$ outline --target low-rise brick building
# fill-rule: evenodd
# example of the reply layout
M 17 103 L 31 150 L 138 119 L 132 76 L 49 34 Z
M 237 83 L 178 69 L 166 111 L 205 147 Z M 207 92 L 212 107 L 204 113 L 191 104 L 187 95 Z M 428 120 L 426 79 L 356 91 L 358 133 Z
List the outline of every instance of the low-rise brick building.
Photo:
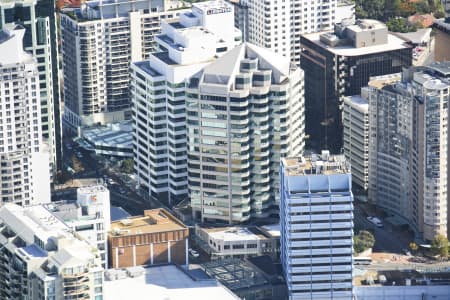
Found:
M 111 225 L 111 230 L 108 235 L 109 251 L 109 260 L 111 268 L 123 268 L 142 265 L 150 265 L 171 263 L 178 264 L 188 264 L 188 244 L 189 230 L 184 224 L 164 209 L 144 210 L 144 216 L 133 217 L 113 222 Z

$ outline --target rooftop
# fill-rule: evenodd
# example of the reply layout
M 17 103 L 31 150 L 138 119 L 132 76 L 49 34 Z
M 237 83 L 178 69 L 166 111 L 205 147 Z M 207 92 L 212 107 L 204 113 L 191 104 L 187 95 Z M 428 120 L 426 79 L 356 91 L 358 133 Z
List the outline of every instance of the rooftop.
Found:
M 148 74 L 153 77 L 162 76 L 162 74 L 158 72 L 150 66 L 150 62 L 148 61 L 141 61 L 140 62 L 136 62 L 132 63 L 134 64 L 139 68 Z
M 386 86 L 391 85 L 401 80 L 401 73 L 394 73 L 396 74 L 392 74 L 377 76 L 371 77 L 368 86 L 376 88 L 381 89 Z
M 346 96 L 344 101 L 348 101 L 353 105 L 351 106 L 356 107 L 367 112 L 369 107 L 369 105 L 368 100 L 364 98 L 359 95 L 355 95 L 353 96 L 348 96 L 347 98 Z
M 329 31 L 325 32 L 320 32 L 308 34 L 303 35 L 304 38 L 316 44 L 321 47 L 326 49 L 330 52 L 342 56 L 357 56 L 378 53 L 386 52 L 395 50 L 404 49 L 410 48 L 405 42 L 404 40 L 392 34 L 388 34 L 388 40 L 387 44 L 376 45 L 356 48 L 352 45 L 341 45 L 333 47 L 329 46 L 324 43 L 320 41 L 320 36 L 325 33 L 334 34 L 334 31 Z
M 130 235 L 149 233 L 163 232 L 187 229 L 187 228 L 182 222 L 177 219 L 164 209 L 160 208 L 159 209 L 147 210 L 144 211 L 144 216 L 140 216 L 123 219 L 118 221 L 112 222 L 111 227 L 111 233 L 113 236 Z
M 203 231 L 208 232 L 209 236 L 217 240 L 232 241 L 238 241 L 255 240 L 268 239 L 265 235 L 255 227 L 216 227 L 218 228 L 212 227 L 201 227 Z
M 450 61 L 445 61 L 447 62 L 434 62 L 428 65 L 427 68 L 437 73 L 441 76 L 448 78 L 450 78 Z
M 450 22 L 447 22 L 443 19 L 436 19 L 433 24 L 433 28 L 439 29 L 440 30 L 448 34 L 450 34 Z
M 83 136 L 86 141 L 92 146 L 109 146 L 127 148 L 132 148 L 133 139 L 132 134 L 132 130 L 131 121 L 126 122 L 118 123 L 106 126 L 91 128 L 83 131 Z
M 369 19 L 362 19 L 357 21 L 355 24 L 347 26 L 347 28 L 355 32 L 360 32 L 367 31 L 375 29 L 381 29 L 386 28 L 385 24 L 377 20 Z
M 15 204 L 5 203 L 0 209 L 0 224 L 2 221 L 27 243 L 34 243 L 34 236 L 35 236 L 45 243 L 52 238 L 67 237 L 72 237 L 71 230 L 67 225 L 57 218 L 49 211 L 45 207 L 41 205 L 30 206 L 25 208 L 19 206 Z
M 104 299 L 115 300 L 131 299 L 136 300 L 144 299 L 165 300 L 183 300 L 187 299 L 204 300 L 216 299 L 219 300 L 233 300 L 238 299 L 234 294 L 222 286 L 218 284 L 216 280 L 211 279 L 201 280 L 194 280 L 177 267 L 172 265 L 163 266 L 144 268 L 143 274 L 132 278 L 125 275 L 123 279 L 111 280 L 105 280 L 104 285 Z
M 283 158 L 282 163 L 284 167 L 285 174 L 288 176 L 305 175 L 323 175 L 346 174 L 350 174 L 350 166 L 346 160 L 344 155 L 330 155 L 329 151 L 322 151 L 322 155 L 312 154 L 309 156 L 304 157 L 288 158 Z

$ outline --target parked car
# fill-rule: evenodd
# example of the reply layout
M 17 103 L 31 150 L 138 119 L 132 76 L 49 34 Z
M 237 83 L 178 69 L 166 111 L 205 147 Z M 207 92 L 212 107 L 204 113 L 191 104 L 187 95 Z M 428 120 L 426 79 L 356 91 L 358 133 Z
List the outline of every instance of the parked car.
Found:
M 188 251 L 190 255 L 196 258 L 199 257 L 199 253 L 195 250 L 191 248 L 189 248 Z
M 384 227 L 384 226 L 381 220 L 376 217 L 372 216 L 368 216 L 367 219 L 370 222 L 376 226 L 380 228 Z

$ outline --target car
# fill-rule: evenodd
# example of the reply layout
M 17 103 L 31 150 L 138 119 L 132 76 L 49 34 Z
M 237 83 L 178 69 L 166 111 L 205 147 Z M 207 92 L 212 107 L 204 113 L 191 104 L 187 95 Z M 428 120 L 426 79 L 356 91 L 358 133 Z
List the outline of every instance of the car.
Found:
M 380 228 L 384 227 L 383 222 L 382 224 L 381 220 L 376 217 L 372 216 L 368 216 L 367 219 L 367 220 L 373 224 L 377 227 Z
M 198 252 L 195 250 L 191 248 L 189 248 L 188 251 L 190 255 L 196 258 L 200 256 Z

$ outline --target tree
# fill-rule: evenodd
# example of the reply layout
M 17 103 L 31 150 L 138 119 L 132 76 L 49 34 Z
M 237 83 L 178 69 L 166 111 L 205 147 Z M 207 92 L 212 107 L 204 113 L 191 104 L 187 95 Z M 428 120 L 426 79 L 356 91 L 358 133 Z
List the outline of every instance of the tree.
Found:
M 445 259 L 448 257 L 449 247 L 449 242 L 446 236 L 442 235 L 443 234 L 439 234 L 434 237 L 434 238 L 431 244 L 431 250 L 435 255 L 439 255 L 440 257 Z
M 396 32 L 406 33 L 407 32 L 416 32 L 418 28 L 414 25 L 410 25 L 406 19 L 404 18 L 397 17 L 395 18 L 391 18 L 386 24 L 388 27 L 389 31 Z
M 122 161 L 121 168 L 124 173 L 128 173 L 129 174 L 133 173 L 133 166 L 134 164 L 133 159 L 129 158 Z
M 373 247 L 375 243 L 375 239 L 373 235 L 369 232 L 364 230 L 362 230 L 358 233 L 359 234 L 354 236 L 354 249 L 356 253 L 359 253 L 364 251 L 365 250 Z
M 385 0 L 356 0 L 355 3 L 356 13 L 356 17 L 359 18 L 370 18 L 380 20 L 384 17 Z M 390 1 L 392 0 L 388 0 L 386 1 Z
M 411 242 L 410 244 L 409 242 L 409 248 L 412 249 L 410 250 L 414 252 L 418 250 L 418 246 L 415 242 Z

